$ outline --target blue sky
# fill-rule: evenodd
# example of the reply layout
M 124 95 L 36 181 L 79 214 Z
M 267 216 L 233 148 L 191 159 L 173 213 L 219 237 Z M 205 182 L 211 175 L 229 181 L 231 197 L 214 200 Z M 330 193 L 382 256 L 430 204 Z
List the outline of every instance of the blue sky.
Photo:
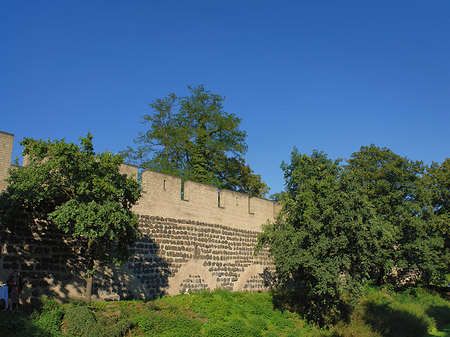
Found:
M 113 1 L 79 0 L 37 1 L 0 1 L 0 131 L 16 134 L 14 156 L 19 156 L 21 151 L 17 143 L 24 137 L 76 140 L 89 131 L 93 133 L 95 150 L 117 152 L 128 146 L 144 127 L 139 123 L 142 116 L 151 112 L 148 104 L 173 92 L 183 96 L 188 93 L 186 86 L 204 84 L 207 90 L 226 96 L 223 109 L 242 118 L 241 128 L 247 132 L 248 152 L 245 158 L 275 193 L 283 189 L 283 174 L 279 166 L 283 160 L 287 161 L 294 146 L 308 155 L 314 149 L 322 150 L 332 158 L 348 158 L 362 146 L 373 144 L 391 149 L 397 154 L 429 164 L 433 161 L 442 162 L 450 153 L 450 0 L 348 1 L 344 0 L 276 1 Z

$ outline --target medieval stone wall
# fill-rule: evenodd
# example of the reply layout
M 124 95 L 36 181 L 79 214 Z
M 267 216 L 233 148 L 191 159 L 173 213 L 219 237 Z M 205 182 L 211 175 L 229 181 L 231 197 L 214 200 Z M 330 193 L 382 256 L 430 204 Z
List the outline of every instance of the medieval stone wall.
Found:
M 208 223 L 219 224 L 230 227 L 255 231 L 260 231 L 262 226 L 268 219 L 273 220 L 278 210 L 278 206 L 269 200 L 258 198 L 252 198 L 244 194 L 227 190 L 218 191 L 217 187 L 211 186 L 196 182 L 188 181 L 184 182 L 184 192 L 182 196 L 181 180 L 180 178 L 147 170 L 142 173 L 143 192 L 141 198 L 133 210 L 138 214 L 180 219 L 186 219 Z M 121 172 L 137 176 L 138 168 L 124 164 Z
M 0 282 L 5 282 L 10 274 L 15 271 L 20 271 L 25 283 L 23 299 L 47 295 L 63 299 L 75 296 L 80 296 L 84 290 L 83 269 L 83 261 L 80 260 L 78 247 L 64 233 L 47 228 L 45 224 L 32 222 L 33 227 L 26 221 L 20 221 L 11 226 L 1 224 L 0 229 L 1 248 L 0 263 Z
M 255 256 L 253 250 L 256 244 L 258 232 L 234 228 L 217 224 L 204 223 L 190 220 L 184 220 L 140 215 L 140 227 L 143 235 L 141 239 L 132 249 L 133 254 L 127 265 L 118 270 L 105 272 L 115 276 L 104 278 L 98 286 L 106 292 L 102 294 L 105 298 L 109 296 L 120 298 L 139 297 L 153 298 L 166 294 L 176 294 L 182 292 L 194 292 L 206 289 L 212 290 L 218 287 L 234 291 L 263 291 L 268 289 L 272 282 L 273 267 L 265 249 Z
M 120 268 L 113 267 L 105 268 L 96 281 L 94 292 L 101 298 L 107 299 L 132 298 L 152 298 L 166 294 L 176 294 L 180 292 L 190 292 L 219 287 L 236 291 L 264 291 L 271 284 L 273 268 L 265 249 L 257 257 L 252 253 L 262 226 L 267 220 L 273 220 L 279 208 L 271 201 L 258 198 L 250 198 L 246 195 L 228 190 L 219 191 L 215 187 L 189 181 L 184 183 L 183 194 L 180 178 L 151 171 L 144 171 L 142 175 L 142 197 L 133 209 L 139 216 L 142 238 L 132 248 L 132 256 L 126 265 Z M 26 291 L 31 297 L 46 294 L 62 298 L 82 295 L 84 283 L 82 279 L 82 261 L 72 262 L 77 260 L 75 246 L 61 233 L 51 232 L 40 223 L 32 233 L 28 226 L 12 227 L 2 223 L 0 230 L 2 254 L 0 258 L 0 280 L 4 280 L 12 271 L 21 270 L 26 282 Z M 2 181 L 6 178 L 11 162 L 13 135 L 0 132 L 0 177 Z M 124 164 L 121 168 L 121 173 L 137 176 L 138 168 Z M 7 186 L 3 182 L 2 189 Z
M 11 166 L 11 161 L 13 145 L 14 135 L 0 131 L 0 192 L 6 188 L 6 184 L 5 180 L 8 176 L 8 171 Z

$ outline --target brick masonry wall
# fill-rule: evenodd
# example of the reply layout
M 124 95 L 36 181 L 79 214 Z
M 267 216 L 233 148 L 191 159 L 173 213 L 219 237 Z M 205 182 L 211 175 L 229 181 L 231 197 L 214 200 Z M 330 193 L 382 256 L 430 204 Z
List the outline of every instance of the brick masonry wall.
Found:
M 211 224 L 194 221 L 143 215 L 139 217 L 142 237 L 131 250 L 133 254 L 126 265 L 119 269 L 109 269 L 104 272 L 105 277 L 97 281 L 100 296 L 106 298 L 153 298 L 168 294 L 172 295 L 180 293 L 194 292 L 206 289 L 212 290 L 218 287 L 233 291 L 266 291 L 273 281 L 274 268 L 270 261 L 267 250 L 263 250 L 255 256 L 253 250 L 257 240 L 257 232 L 233 228 L 217 224 Z
M 139 214 L 180 219 L 186 219 L 209 223 L 218 223 L 230 227 L 255 231 L 260 231 L 262 226 L 268 219 L 273 221 L 280 208 L 270 200 L 259 198 L 252 198 L 244 194 L 227 190 L 218 191 L 216 187 L 190 181 L 184 182 L 184 193 L 182 198 L 181 189 L 181 178 L 147 170 L 142 173 L 143 192 L 138 204 L 132 209 Z M 124 165 L 121 171 L 127 174 L 137 176 L 138 167 Z
M 264 291 L 271 285 L 274 270 L 266 249 L 255 257 L 253 250 L 262 224 L 273 219 L 279 209 L 272 201 L 249 197 L 243 194 L 225 190 L 219 191 L 215 187 L 193 182 L 185 182 L 183 199 L 181 193 L 181 182 L 179 178 L 146 170 L 143 174 L 143 192 L 140 200 L 133 210 L 139 215 L 142 238 L 131 249 L 132 255 L 126 266 L 104 268 L 95 281 L 94 292 L 100 299 L 141 298 L 152 298 L 167 294 L 176 294 L 182 292 L 192 292 L 219 287 L 235 291 Z M 0 280 L 5 280 L 12 271 L 22 271 L 26 284 L 25 297 L 45 294 L 64 298 L 82 295 L 84 287 L 84 265 L 69 238 L 40 224 L 32 232 L 27 225 L 16 227 L 0 224 L 0 238 L 2 253 L 0 260 Z M 10 168 L 13 135 L 0 133 L 0 169 Z M 137 176 L 137 167 L 125 165 L 121 166 L 121 173 Z
M 84 288 L 83 271 L 83 262 L 79 257 L 79 250 L 72 240 L 63 233 L 46 227 L 44 223 L 19 221 L 13 225 L 0 224 L 0 247 L 1 251 L 0 260 L 0 281 L 5 282 L 11 273 L 15 271 L 20 271 L 24 280 L 24 298 L 37 297 L 43 295 L 50 295 L 62 299 L 81 294 Z
M 180 293 L 194 292 L 206 289 L 212 290 L 218 287 L 233 291 L 265 291 L 272 284 L 273 266 L 270 262 L 267 250 L 262 250 L 256 257 L 253 252 L 258 232 L 239 229 L 216 224 L 211 224 L 192 221 L 143 215 L 139 217 L 142 237 L 131 249 L 132 254 L 127 264 L 122 267 L 110 267 L 97 274 L 94 286 L 94 295 L 101 299 L 153 298 L 168 294 L 172 295 Z M 63 299 L 82 296 L 84 289 L 84 263 L 79 257 L 79 251 L 69 238 L 60 232 L 38 225 L 31 231 L 30 226 L 23 223 L 12 228 L 1 226 L 0 231 L 2 241 L 0 263 L 0 279 L 5 280 L 14 271 L 21 271 L 25 282 L 25 298 L 47 295 Z

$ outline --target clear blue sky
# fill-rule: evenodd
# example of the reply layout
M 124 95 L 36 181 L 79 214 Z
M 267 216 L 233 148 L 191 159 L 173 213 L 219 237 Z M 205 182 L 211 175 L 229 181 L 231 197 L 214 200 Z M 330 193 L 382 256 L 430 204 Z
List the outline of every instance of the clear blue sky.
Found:
M 373 143 L 415 160 L 442 162 L 450 153 L 450 0 L 387 0 L 231 1 L 117 1 L 21 0 L 0 2 L 0 131 L 16 134 L 14 156 L 19 156 L 21 151 L 17 143 L 24 137 L 76 140 L 89 131 L 93 133 L 96 150 L 117 152 L 129 145 L 143 127 L 139 122 L 143 115 L 150 113 L 149 103 L 172 92 L 182 95 L 187 94 L 186 86 L 204 84 L 209 91 L 226 96 L 225 111 L 234 113 L 242 118 L 242 129 L 247 131 L 249 148 L 246 158 L 252 167 L 275 192 L 282 190 L 284 183 L 280 163 L 288 160 L 294 146 L 307 155 L 314 149 L 322 150 L 332 158 L 348 158 L 362 146 Z

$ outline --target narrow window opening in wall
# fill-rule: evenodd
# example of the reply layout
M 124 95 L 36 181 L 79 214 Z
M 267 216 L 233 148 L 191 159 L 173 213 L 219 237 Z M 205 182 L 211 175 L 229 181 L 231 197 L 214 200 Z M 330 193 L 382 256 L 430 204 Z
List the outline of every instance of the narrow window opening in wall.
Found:
M 194 253 L 193 258 L 196 259 L 197 259 L 201 257 L 201 250 L 199 246 L 197 245 L 195 245 L 194 249 Z
M 184 200 L 184 181 L 181 181 L 181 200 Z
M 250 214 L 254 214 L 254 212 L 252 208 L 251 198 L 249 196 L 248 201 L 248 213 Z
M 238 198 L 236 195 L 235 200 L 235 205 L 238 206 Z
M 166 190 L 166 180 L 163 180 L 163 190 Z

